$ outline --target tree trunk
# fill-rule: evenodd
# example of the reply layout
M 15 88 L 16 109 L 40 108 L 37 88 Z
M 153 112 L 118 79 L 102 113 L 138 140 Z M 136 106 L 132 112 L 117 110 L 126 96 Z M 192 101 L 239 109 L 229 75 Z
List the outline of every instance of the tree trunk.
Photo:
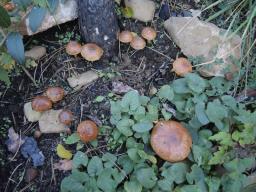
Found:
M 110 58 L 117 54 L 117 34 L 119 30 L 118 25 L 117 17 L 115 13 L 114 4 L 114 0 L 78 0 L 78 16 L 80 31 L 82 39 L 86 42 L 92 42 L 97 44 L 104 49 L 104 58 Z

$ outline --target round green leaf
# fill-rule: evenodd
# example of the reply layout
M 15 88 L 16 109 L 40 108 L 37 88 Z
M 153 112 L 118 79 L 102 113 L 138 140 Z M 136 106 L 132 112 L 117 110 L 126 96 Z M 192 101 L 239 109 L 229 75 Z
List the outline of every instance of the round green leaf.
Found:
M 0 19 L 1 17 L 0 22 L 0 27 L 6 28 L 10 26 L 11 22 L 10 18 L 7 11 L 0 5 Z

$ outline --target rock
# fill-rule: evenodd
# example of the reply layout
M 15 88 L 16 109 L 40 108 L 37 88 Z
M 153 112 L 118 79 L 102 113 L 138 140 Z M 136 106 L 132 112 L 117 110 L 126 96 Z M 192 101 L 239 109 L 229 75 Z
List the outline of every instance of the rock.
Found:
M 95 72 L 91 70 L 89 71 L 88 71 L 84 73 L 80 74 L 76 76 L 70 77 L 67 79 L 68 82 L 71 87 L 77 89 L 81 88 L 83 86 L 89 85 L 89 84 L 98 79 L 98 74 Z
M 42 46 L 35 46 L 30 49 L 31 50 L 25 51 L 25 57 L 30 58 L 36 60 L 40 59 L 42 57 L 46 54 L 46 48 Z
M 59 4 L 54 14 L 52 16 L 48 10 L 43 21 L 41 25 L 36 32 L 32 32 L 29 26 L 29 20 L 27 16 L 23 21 L 22 21 L 20 26 L 19 27 L 19 31 L 24 35 L 32 35 L 46 30 L 52 27 L 53 26 L 57 25 L 73 20 L 77 18 L 77 2 L 73 0 L 66 0 L 65 3 L 59 3 Z
M 42 114 L 43 113 L 35 111 L 32 109 L 31 102 L 27 102 L 29 103 L 25 103 L 24 106 L 24 112 L 25 116 L 29 122 L 35 122 L 39 120 Z
M 63 110 L 50 110 L 43 113 L 39 120 L 39 128 L 42 133 L 56 133 L 65 132 L 67 128 L 66 125 L 65 125 L 61 123 L 60 122 L 58 117 L 60 113 Z
M 34 180 L 38 175 L 38 170 L 33 168 L 29 168 L 26 170 L 25 177 L 25 181 L 29 183 L 30 182 Z
M 133 88 L 127 85 L 122 82 L 118 81 L 113 81 L 112 84 L 112 91 L 117 94 L 123 94 L 128 92 L 134 90 Z
M 181 49 L 183 53 L 187 56 L 196 57 L 202 59 L 204 64 L 199 68 L 199 72 L 204 76 L 224 76 L 228 72 L 234 73 L 234 72 L 238 71 L 238 68 L 232 60 L 231 58 L 240 59 L 241 55 L 241 38 L 236 35 L 229 39 L 225 38 L 225 34 L 226 30 L 219 28 L 214 24 L 202 21 L 195 17 L 171 17 L 165 21 L 164 26 L 167 31 L 170 35 L 173 40 Z
M 126 7 L 130 7 L 132 9 L 133 13 L 132 19 L 133 18 L 144 22 L 148 22 L 152 20 L 154 16 L 155 10 L 156 9 L 154 1 L 148 0 L 125 0 L 125 3 Z

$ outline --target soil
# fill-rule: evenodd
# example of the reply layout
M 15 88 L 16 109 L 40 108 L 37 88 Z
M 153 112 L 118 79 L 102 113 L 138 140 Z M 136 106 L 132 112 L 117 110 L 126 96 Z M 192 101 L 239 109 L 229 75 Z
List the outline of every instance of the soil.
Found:
M 181 54 L 179 50 L 164 31 L 162 19 L 157 19 L 150 23 L 146 24 L 153 26 L 157 31 L 157 40 L 147 45 L 150 47 L 140 51 L 134 51 L 127 45 L 120 44 L 119 54 L 110 61 L 102 61 L 90 63 L 79 57 L 73 57 L 69 56 L 65 53 L 64 44 L 60 44 L 55 34 L 64 35 L 68 32 L 74 32 L 73 38 L 79 34 L 77 21 L 70 22 L 60 26 L 52 28 L 46 32 L 25 39 L 27 49 L 33 45 L 42 45 L 47 47 L 47 55 L 38 61 L 38 66 L 29 70 L 30 74 L 35 78 L 40 87 L 36 87 L 24 72 L 20 76 L 14 77 L 12 86 L 8 89 L 3 85 L 0 86 L 1 97 L 0 102 L 0 115 L 1 133 L 4 132 L 5 134 L 0 134 L 1 158 L 0 181 L 0 191 L 37 191 L 52 192 L 59 191 L 61 180 L 70 173 L 52 170 L 53 163 L 60 161 L 56 154 L 56 148 L 57 144 L 62 143 L 66 134 L 45 134 L 37 140 L 39 148 L 43 153 L 46 160 L 44 165 L 38 168 L 39 174 L 33 182 L 27 184 L 24 179 L 24 174 L 26 169 L 33 166 L 31 160 L 23 158 L 19 152 L 16 156 L 7 151 L 5 143 L 7 129 L 13 127 L 17 132 L 27 136 L 33 136 L 33 132 L 38 128 L 38 123 L 30 123 L 25 120 L 23 112 L 23 107 L 24 103 L 30 101 L 34 96 L 42 94 L 47 87 L 51 85 L 63 87 L 67 93 L 65 99 L 54 106 L 57 109 L 65 108 L 71 110 L 74 114 L 76 118 L 71 127 L 73 133 L 81 120 L 90 119 L 94 120 L 100 125 L 110 125 L 109 120 L 109 103 L 107 99 L 98 103 L 94 101 L 97 96 L 107 96 L 112 90 L 112 81 L 118 80 L 126 84 L 139 91 L 141 94 L 148 95 L 151 86 L 158 88 L 176 78 L 170 71 L 171 61 Z M 68 85 L 66 79 L 74 73 L 81 73 L 90 69 L 98 71 L 103 77 L 90 85 L 77 91 L 73 91 Z M 128 19 L 123 19 L 121 28 L 128 29 L 139 34 L 145 24 Z M 105 140 L 103 134 L 99 139 L 100 145 L 103 146 L 100 151 L 104 150 Z M 100 152 L 96 150 L 91 154 L 97 154 Z M 85 150 L 93 146 L 86 146 Z

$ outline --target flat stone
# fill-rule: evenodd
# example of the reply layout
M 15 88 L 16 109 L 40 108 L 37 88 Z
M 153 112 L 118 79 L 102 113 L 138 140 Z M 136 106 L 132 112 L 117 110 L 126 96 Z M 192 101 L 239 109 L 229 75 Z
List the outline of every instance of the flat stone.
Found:
M 91 70 L 86 72 L 85 72 L 81 74 L 74 76 L 68 78 L 67 80 L 69 84 L 72 88 L 78 89 L 82 87 L 82 86 L 86 86 L 88 85 L 99 78 L 98 74 L 95 72 Z
M 19 31 L 24 35 L 33 35 L 40 32 L 44 31 L 56 25 L 57 25 L 76 19 L 78 15 L 77 8 L 77 2 L 74 0 L 66 0 L 65 3 L 59 3 L 59 4 L 54 14 L 52 16 L 48 10 L 43 21 L 41 25 L 36 32 L 32 32 L 29 26 L 29 20 L 27 16 L 23 21 L 22 21 L 20 26 L 19 27 Z
M 30 58 L 36 60 L 37 60 L 44 56 L 45 54 L 46 56 L 46 48 L 42 46 L 35 46 L 30 49 L 31 50 L 25 51 L 25 57 Z
M 32 108 L 31 102 L 27 102 L 29 103 L 25 103 L 24 106 L 24 114 L 28 121 L 31 122 L 37 122 L 40 118 L 42 114 L 41 112 L 34 111 Z
M 153 20 L 156 7 L 154 1 L 148 0 L 125 0 L 125 3 L 126 7 L 130 7 L 132 9 L 133 13 L 132 18 L 139 20 L 143 22 L 148 22 L 152 20 Z
M 241 39 L 238 35 L 234 35 L 232 38 L 228 39 L 225 36 L 226 30 L 219 28 L 215 25 L 208 22 L 202 21 L 195 17 L 171 17 L 165 21 L 164 26 L 174 42 L 180 47 L 182 52 L 187 56 L 203 59 L 202 60 L 203 65 L 198 69 L 201 74 L 202 75 L 207 77 L 212 76 L 224 76 L 228 72 L 232 73 L 237 72 L 239 68 L 235 64 L 232 59 L 233 58 L 239 60 L 241 56 Z
M 63 110 L 48 110 L 50 111 L 43 112 L 42 115 L 39 120 L 39 128 L 42 133 L 58 133 L 65 132 L 67 128 L 68 127 L 60 122 L 58 117 L 60 113 Z

